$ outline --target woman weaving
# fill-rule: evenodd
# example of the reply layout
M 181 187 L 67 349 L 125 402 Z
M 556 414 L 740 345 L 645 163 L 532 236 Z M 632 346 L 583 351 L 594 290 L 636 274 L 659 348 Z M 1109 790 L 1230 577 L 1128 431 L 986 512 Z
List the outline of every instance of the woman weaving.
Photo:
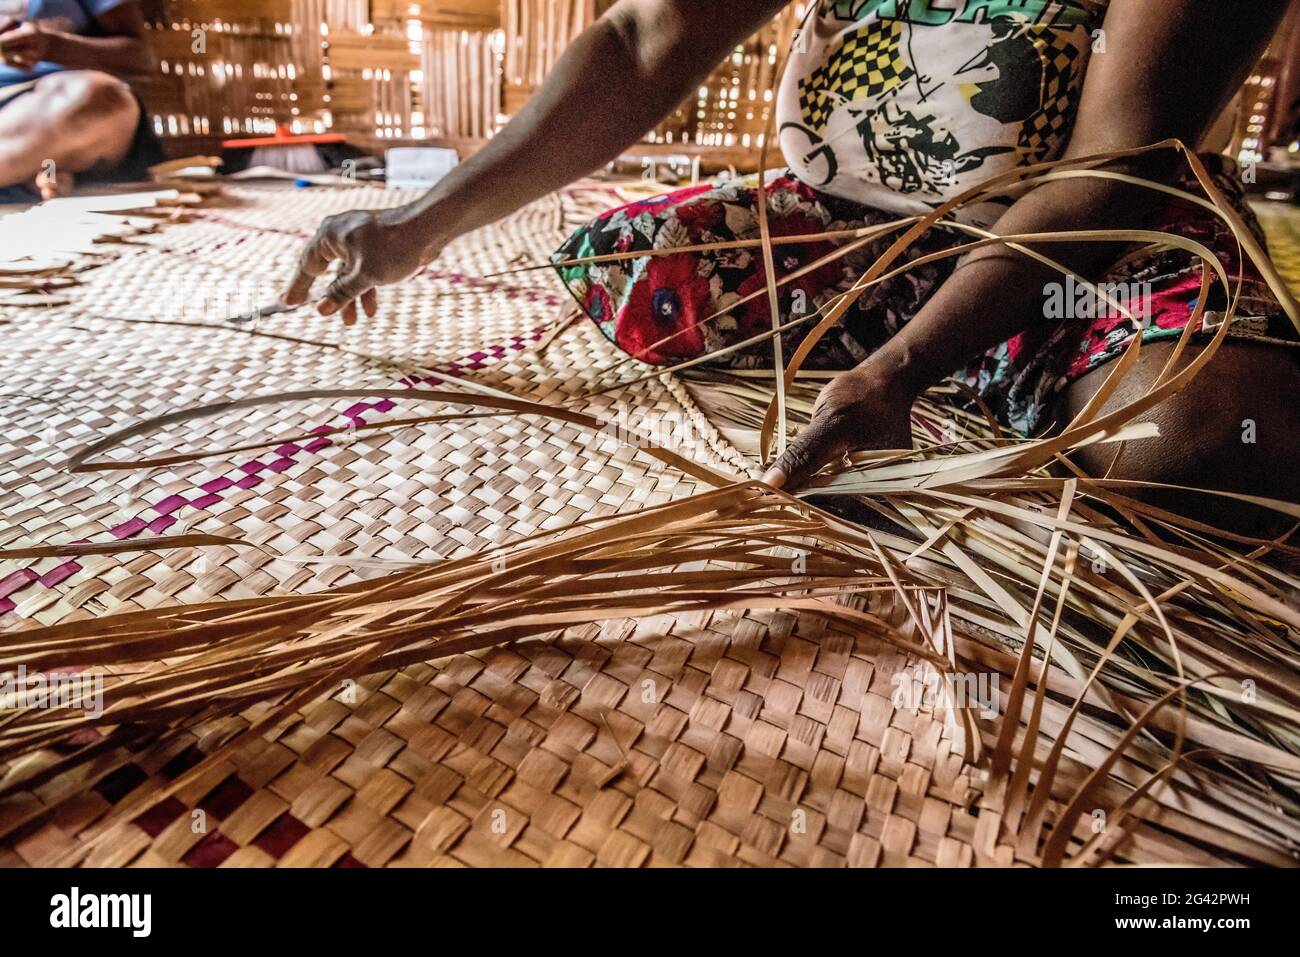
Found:
M 765 182 L 768 227 L 775 237 L 854 229 L 925 213 L 993 175 L 1027 164 L 1138 147 L 1169 138 L 1196 144 L 1245 78 L 1286 11 L 1286 0 L 1230 4 L 1186 0 L 821 0 L 802 23 L 776 100 L 776 125 L 786 172 Z M 766 481 L 793 489 L 850 450 L 910 448 L 909 408 L 923 390 L 956 374 L 1011 428 L 1033 435 L 1081 410 L 1135 334 L 1150 343 L 1112 401 L 1131 401 L 1153 384 L 1197 305 L 1201 261 L 1179 250 L 1133 250 L 1116 243 L 1066 243 L 1041 250 L 1086 279 L 1123 292 L 1131 319 L 1106 301 L 1082 311 L 1062 307 L 1061 272 L 997 244 L 925 264 L 870 289 L 817 344 L 804 367 L 843 370 L 822 392 L 812 420 L 768 472 Z M 432 261 L 450 239 L 494 221 L 613 160 L 680 104 L 735 47 L 786 5 L 780 0 L 622 0 L 575 41 L 526 108 L 480 151 L 414 204 L 382 212 L 354 211 L 328 218 L 307 248 L 285 301 L 306 302 L 314 278 L 337 269 L 317 307 L 348 322 L 377 308 L 376 287 L 405 279 Z M 955 220 L 1003 235 L 1088 229 L 1155 228 L 1196 239 L 1220 253 L 1234 279 L 1245 268 L 1237 318 L 1207 372 L 1147 415 L 1160 427 L 1160 439 L 1077 450 L 1075 462 L 1093 474 L 1297 500 L 1300 370 L 1295 329 L 1268 288 L 1240 258 L 1230 230 L 1206 209 L 1118 180 L 1075 176 L 957 210 Z M 771 327 L 761 249 L 672 254 L 558 268 L 583 310 L 617 346 L 649 364 L 670 364 L 721 350 Z M 556 254 L 556 262 L 617 252 L 684 247 L 759 235 L 754 181 L 689 188 L 608 212 L 576 233 Z M 823 306 L 851 285 L 895 235 L 834 260 L 829 241 L 783 244 L 775 248 L 776 279 L 805 271 L 779 287 L 783 321 Z M 1164 149 L 1109 167 L 1198 191 L 1181 156 Z M 1206 156 L 1217 185 L 1254 228 L 1237 175 L 1218 156 Z M 972 239 L 942 226 L 929 231 L 907 254 L 909 260 Z M 770 342 L 713 360 L 733 367 L 772 364 Z M 803 322 L 782 333 L 787 357 L 816 322 Z M 1217 298 L 1207 304 L 1207 322 L 1226 309 Z M 1253 423 L 1252 442 L 1242 442 L 1245 421 Z

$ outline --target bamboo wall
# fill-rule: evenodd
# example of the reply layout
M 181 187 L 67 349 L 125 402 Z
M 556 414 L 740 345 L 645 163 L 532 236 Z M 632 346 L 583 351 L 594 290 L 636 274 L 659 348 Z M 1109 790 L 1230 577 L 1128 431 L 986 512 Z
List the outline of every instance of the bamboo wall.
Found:
M 768 115 L 773 106 L 775 76 L 781 54 L 788 49 L 803 12 L 804 3 L 790 5 L 766 26 L 740 46 L 718 66 L 697 93 L 682 104 L 648 136 L 645 152 L 682 153 L 710 158 L 714 164 L 728 164 L 751 170 L 757 164 Z
M 223 138 L 271 132 L 279 123 L 298 131 L 338 130 L 368 149 L 411 140 L 445 143 L 469 151 L 481 143 L 536 90 L 570 42 L 612 4 L 610 0 L 242 0 L 155 0 L 146 4 L 151 42 L 161 62 L 160 73 L 138 86 L 172 155 L 217 150 Z M 780 44 L 789 41 L 793 8 L 728 58 L 702 89 L 646 138 L 652 151 L 756 151 L 768 105 L 766 97 Z
M 503 33 L 504 112 L 513 115 L 543 81 L 570 42 L 593 22 L 597 16 L 612 4 L 612 0 L 501 0 L 501 18 Z
M 309 127 L 323 120 L 327 99 L 321 38 L 322 0 L 168 0 L 148 5 L 150 43 L 160 62 L 159 74 L 138 84 L 140 94 L 155 117 L 155 127 L 167 140 L 210 141 L 228 136 L 269 131 L 279 122 L 297 122 Z
M 281 122 L 298 131 L 341 131 L 366 149 L 403 142 L 428 141 L 473 151 L 534 92 L 566 48 L 614 0 L 154 0 L 146 4 L 151 42 L 161 62 L 159 74 L 138 87 L 171 154 L 215 151 L 223 138 L 271 132 Z M 790 38 L 793 8 L 728 58 L 701 90 L 647 137 L 647 151 L 725 153 L 724 163 L 742 159 L 734 153 L 755 153 L 768 106 L 766 95 L 779 46 Z
M 279 122 L 299 131 L 339 130 L 363 148 L 375 150 L 398 143 L 430 142 L 472 152 L 534 92 L 571 41 L 614 0 L 158 0 L 145 0 L 152 42 L 162 63 L 159 74 L 138 86 L 172 155 L 215 151 L 224 137 L 271 132 Z M 795 3 L 731 54 L 692 97 L 649 134 L 637 153 L 644 155 L 683 154 L 701 156 L 708 165 L 751 168 L 757 160 L 779 54 L 789 43 L 805 4 Z M 1281 67 L 1267 56 L 1243 103 L 1234 143 L 1239 149 L 1261 123 L 1253 107 Z
M 158 75 L 136 85 L 171 153 L 213 151 L 225 137 L 270 132 L 281 122 L 299 131 L 339 131 L 371 149 L 386 141 L 443 140 L 471 146 L 489 137 L 498 124 L 502 102 L 500 64 L 500 0 L 442 0 L 410 4 L 399 0 L 160 0 L 146 5 L 151 43 L 161 61 Z

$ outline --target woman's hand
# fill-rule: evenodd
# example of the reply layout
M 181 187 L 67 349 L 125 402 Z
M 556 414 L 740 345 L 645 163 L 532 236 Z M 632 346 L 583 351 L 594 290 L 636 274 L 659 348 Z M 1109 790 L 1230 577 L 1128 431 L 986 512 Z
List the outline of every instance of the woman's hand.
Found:
M 319 314 L 328 316 L 340 312 L 346 325 L 356 322 L 358 302 L 366 316 L 373 316 L 377 309 L 377 286 L 395 283 L 411 277 L 435 258 L 443 245 L 441 241 L 433 241 L 414 223 L 406 206 L 390 210 L 376 211 L 361 210 L 345 212 L 326 218 L 304 251 L 296 273 L 283 298 L 286 305 L 298 305 L 307 301 L 314 280 L 328 271 L 331 263 L 339 262 L 334 278 L 317 303 Z
M 446 240 L 493 223 L 617 158 L 680 105 L 736 47 L 786 5 L 789 0 L 730 0 L 725 4 L 680 0 L 619 0 L 566 49 L 541 86 L 504 128 L 403 213 L 411 228 L 394 227 L 391 213 L 354 213 L 328 219 L 310 247 L 284 301 L 295 306 L 307 300 L 312 280 L 337 259 L 342 265 L 319 307 L 323 314 L 342 312 L 347 322 L 355 318 L 357 301 L 368 314 L 376 308 L 374 286 L 400 280 L 434 259 L 439 246 L 429 243 L 431 230 Z M 138 9 L 138 4 L 121 4 L 119 9 Z
M 839 375 L 823 388 L 815 404 L 811 421 L 787 447 L 786 451 L 764 475 L 763 481 L 777 488 L 795 489 L 805 484 L 825 465 L 855 451 L 911 448 L 910 411 L 914 396 L 911 391 L 897 387 L 869 361 L 863 365 Z

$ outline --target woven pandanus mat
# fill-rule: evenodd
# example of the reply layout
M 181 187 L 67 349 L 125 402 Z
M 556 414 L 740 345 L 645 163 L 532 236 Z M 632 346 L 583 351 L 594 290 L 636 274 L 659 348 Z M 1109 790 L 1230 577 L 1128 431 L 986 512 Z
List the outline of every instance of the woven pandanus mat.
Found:
M 1267 235 L 1270 257 L 1280 273 L 1293 290 L 1300 290 L 1300 207 L 1279 202 L 1260 202 L 1251 206 Z
M 531 641 L 374 674 L 308 707 L 148 812 L 119 820 L 121 808 L 185 772 L 264 713 L 264 705 L 157 740 L 147 737 L 63 772 L 52 755 L 15 762 L 4 777 L 40 770 L 36 784 L 0 801 L 0 865 L 378 866 L 395 865 L 1003 865 L 1017 862 L 1014 842 L 1003 835 L 1000 800 L 962 760 L 943 710 L 896 707 L 894 691 L 917 663 L 874 638 L 795 613 L 706 613 L 606 622 Z M 5 631 L 161 605 L 324 589 L 414 563 L 457 557 L 584 518 L 638 509 L 698 492 L 702 484 L 626 445 L 556 421 L 480 414 L 441 424 L 287 441 L 276 449 L 224 454 L 174 467 L 72 474 L 62 465 L 67 456 L 108 431 L 176 409 L 271 392 L 325 388 L 392 388 L 440 373 L 541 402 L 575 396 L 605 382 L 619 355 L 585 322 L 556 328 L 569 305 L 549 272 L 481 278 L 519 263 L 542 261 L 574 222 L 618 198 L 599 188 L 580 188 L 539 202 L 499 225 L 457 241 L 427 273 L 385 292 L 381 316 L 350 328 L 303 312 L 234 328 L 219 319 L 273 299 L 307 236 L 324 214 L 409 199 L 396 192 L 290 191 L 241 187 L 85 275 L 66 306 L 12 316 L 2 326 L 7 421 L 0 439 L 2 546 L 138 539 L 202 531 L 246 544 L 6 562 L 0 570 L 0 610 Z M 306 400 L 193 422 L 132 442 L 129 458 L 237 446 L 272 437 L 437 411 L 402 400 Z M 656 427 L 694 430 L 677 451 L 737 476 L 753 465 L 723 441 L 677 382 L 653 379 L 590 398 L 585 411 L 653 433 Z M 1206 863 L 1203 851 L 1145 825 L 1121 848 L 1120 859 Z M 870 595 L 871 610 L 907 635 L 911 626 L 888 591 Z

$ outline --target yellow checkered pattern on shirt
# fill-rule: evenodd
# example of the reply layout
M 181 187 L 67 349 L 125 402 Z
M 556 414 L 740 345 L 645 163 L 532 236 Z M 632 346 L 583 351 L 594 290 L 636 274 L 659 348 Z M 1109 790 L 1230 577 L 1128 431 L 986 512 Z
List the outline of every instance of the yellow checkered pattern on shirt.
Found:
M 1073 82 L 1077 68 L 1078 51 L 1067 42 L 1068 33 L 1048 28 L 1033 28 L 1036 35 L 1033 44 L 1043 62 L 1043 88 L 1039 108 L 1023 122 L 1018 141 L 1022 163 L 1032 163 L 1044 160 L 1051 154 L 1069 130 L 1077 107 L 1077 93 Z
M 805 125 L 820 134 L 837 103 L 877 96 L 895 89 L 912 76 L 913 71 L 900 51 L 899 42 L 903 29 L 901 21 L 874 21 L 846 34 L 841 45 L 832 52 L 826 64 L 799 81 L 799 101 Z

